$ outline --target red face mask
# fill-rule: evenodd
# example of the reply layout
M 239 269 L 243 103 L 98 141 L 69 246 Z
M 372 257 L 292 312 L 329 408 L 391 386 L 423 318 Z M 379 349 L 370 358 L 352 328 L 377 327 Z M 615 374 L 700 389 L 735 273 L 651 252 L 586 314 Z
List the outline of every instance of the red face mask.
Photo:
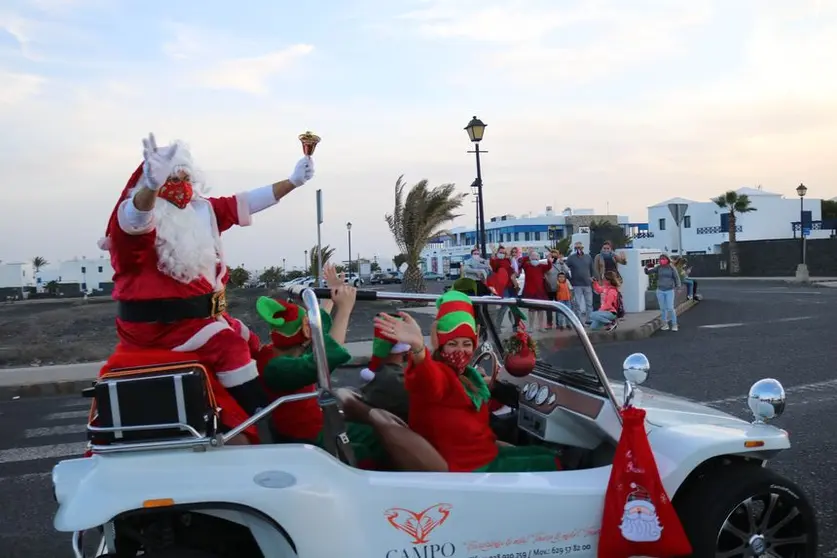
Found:
M 190 181 L 178 179 L 170 179 L 158 190 L 158 197 L 171 203 L 181 209 L 184 209 L 191 202 L 193 195 L 193 187 Z
M 668 259 L 664 258 L 661 258 L 659 261 L 660 265 L 665 266 L 669 264 L 670 263 Z
M 459 349 L 448 352 L 442 351 L 441 350 L 440 355 L 441 360 L 458 374 L 462 374 L 466 368 L 471 359 L 471 353 L 464 350 Z

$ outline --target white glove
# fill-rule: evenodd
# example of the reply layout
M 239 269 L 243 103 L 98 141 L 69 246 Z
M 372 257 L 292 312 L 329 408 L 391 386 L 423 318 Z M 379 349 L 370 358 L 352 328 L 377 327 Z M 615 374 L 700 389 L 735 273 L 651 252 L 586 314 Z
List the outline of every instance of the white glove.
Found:
M 312 158 L 308 156 L 305 156 L 298 161 L 292 173 L 288 179 L 295 187 L 301 186 L 311 179 L 314 175 L 314 163 Z
M 171 174 L 174 166 L 172 162 L 176 154 L 178 148 L 177 144 L 158 148 L 154 135 L 152 132 L 148 137 L 142 140 L 144 161 L 143 166 L 143 173 L 145 186 L 150 189 L 156 191 L 165 183 Z

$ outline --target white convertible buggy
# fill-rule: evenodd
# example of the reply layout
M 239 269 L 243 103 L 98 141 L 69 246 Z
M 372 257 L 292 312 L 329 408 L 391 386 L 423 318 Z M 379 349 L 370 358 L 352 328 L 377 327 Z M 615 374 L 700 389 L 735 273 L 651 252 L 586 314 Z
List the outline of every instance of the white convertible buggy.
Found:
M 71 533 L 74 556 L 172 558 L 527 558 L 541 556 L 596 557 L 605 494 L 615 447 L 621 431 L 621 407 L 629 400 L 647 411 L 647 433 L 661 476 L 698 557 L 751 557 L 815 558 L 818 544 L 814 509 L 796 485 L 766 468 L 767 460 L 790 447 L 788 432 L 765 423 L 783 412 L 786 394 L 777 380 L 763 379 L 753 385 L 748 400 L 755 419 L 751 423 L 697 403 L 637 387 L 647 378 L 650 363 L 638 352 L 625 359 L 624 382 L 610 382 L 580 321 L 556 302 L 473 296 L 482 335 L 474 363 L 488 369 L 493 395 L 507 406 L 491 420 L 499 439 L 515 445 L 544 444 L 559 452 L 565 470 L 539 473 L 449 473 L 443 459 L 427 442 L 388 412 L 370 408 L 351 392 L 331 389 L 317 298 L 330 296 L 327 290 L 305 289 L 300 294 L 310 318 L 320 388 L 315 392 L 282 397 L 232 431 L 220 433 L 202 366 L 193 362 L 118 371 L 92 387 L 98 421 L 89 427 L 91 457 L 63 461 L 54 468 L 53 480 L 58 509 L 54 524 L 57 531 Z M 491 304 L 563 312 L 575 331 L 558 335 L 527 378 L 511 377 L 502 367 L 504 346 L 489 316 Z M 265 418 L 279 405 L 292 405 L 305 398 L 317 398 L 325 416 L 325 449 L 306 444 L 282 443 L 241 446 L 225 442 Z M 388 472 L 356 469 L 345 426 L 345 420 L 366 422 L 376 431 L 390 458 Z M 360 291 L 357 298 L 431 302 L 436 296 Z M 130 409 L 130 401 L 147 400 L 154 393 L 156 424 L 138 423 L 151 411 Z

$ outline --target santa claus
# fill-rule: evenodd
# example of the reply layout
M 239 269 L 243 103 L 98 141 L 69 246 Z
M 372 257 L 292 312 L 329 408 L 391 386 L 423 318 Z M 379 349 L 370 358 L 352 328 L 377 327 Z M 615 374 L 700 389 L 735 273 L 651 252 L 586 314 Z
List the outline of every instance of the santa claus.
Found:
M 652 542 L 660 540 L 662 533 L 662 528 L 654 505 L 647 491 L 634 483 L 631 483 L 632 492 L 628 496 L 625 505 L 620 530 L 625 539 L 632 542 Z
M 114 298 L 118 303 L 116 325 L 121 347 L 129 350 L 158 349 L 194 353 L 215 375 L 216 382 L 232 396 L 241 409 L 222 409 L 221 421 L 228 429 L 243 421 L 242 409 L 248 416 L 268 402 L 260 384 L 256 364 L 251 355 L 251 348 L 258 348 L 258 340 L 243 323 L 226 314 L 225 285 L 230 274 L 224 263 L 221 234 L 235 225 L 250 226 L 253 215 L 270 207 L 314 176 L 314 165 L 310 155 L 300 159 L 288 179 L 228 197 L 204 197 L 198 184 L 191 154 L 181 142 L 158 148 L 153 135 L 143 141 L 145 159 L 130 178 L 112 215 L 100 247 L 109 251 L 114 271 Z

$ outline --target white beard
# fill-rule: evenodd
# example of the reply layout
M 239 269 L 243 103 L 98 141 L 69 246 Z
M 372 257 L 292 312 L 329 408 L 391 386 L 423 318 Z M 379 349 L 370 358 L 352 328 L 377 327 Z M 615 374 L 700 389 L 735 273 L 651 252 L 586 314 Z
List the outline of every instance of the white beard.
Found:
M 652 542 L 657 541 L 661 538 L 662 528 L 656 515 L 642 514 L 626 514 L 623 517 L 620 529 L 623 537 L 627 540 L 633 542 Z
M 217 271 L 218 257 L 220 250 L 220 242 L 216 241 L 210 226 L 197 211 L 193 202 L 182 210 L 165 200 L 157 200 L 154 210 L 156 233 L 156 247 L 158 258 L 158 269 L 180 282 L 187 284 L 201 277 L 205 277 L 214 286 Z

